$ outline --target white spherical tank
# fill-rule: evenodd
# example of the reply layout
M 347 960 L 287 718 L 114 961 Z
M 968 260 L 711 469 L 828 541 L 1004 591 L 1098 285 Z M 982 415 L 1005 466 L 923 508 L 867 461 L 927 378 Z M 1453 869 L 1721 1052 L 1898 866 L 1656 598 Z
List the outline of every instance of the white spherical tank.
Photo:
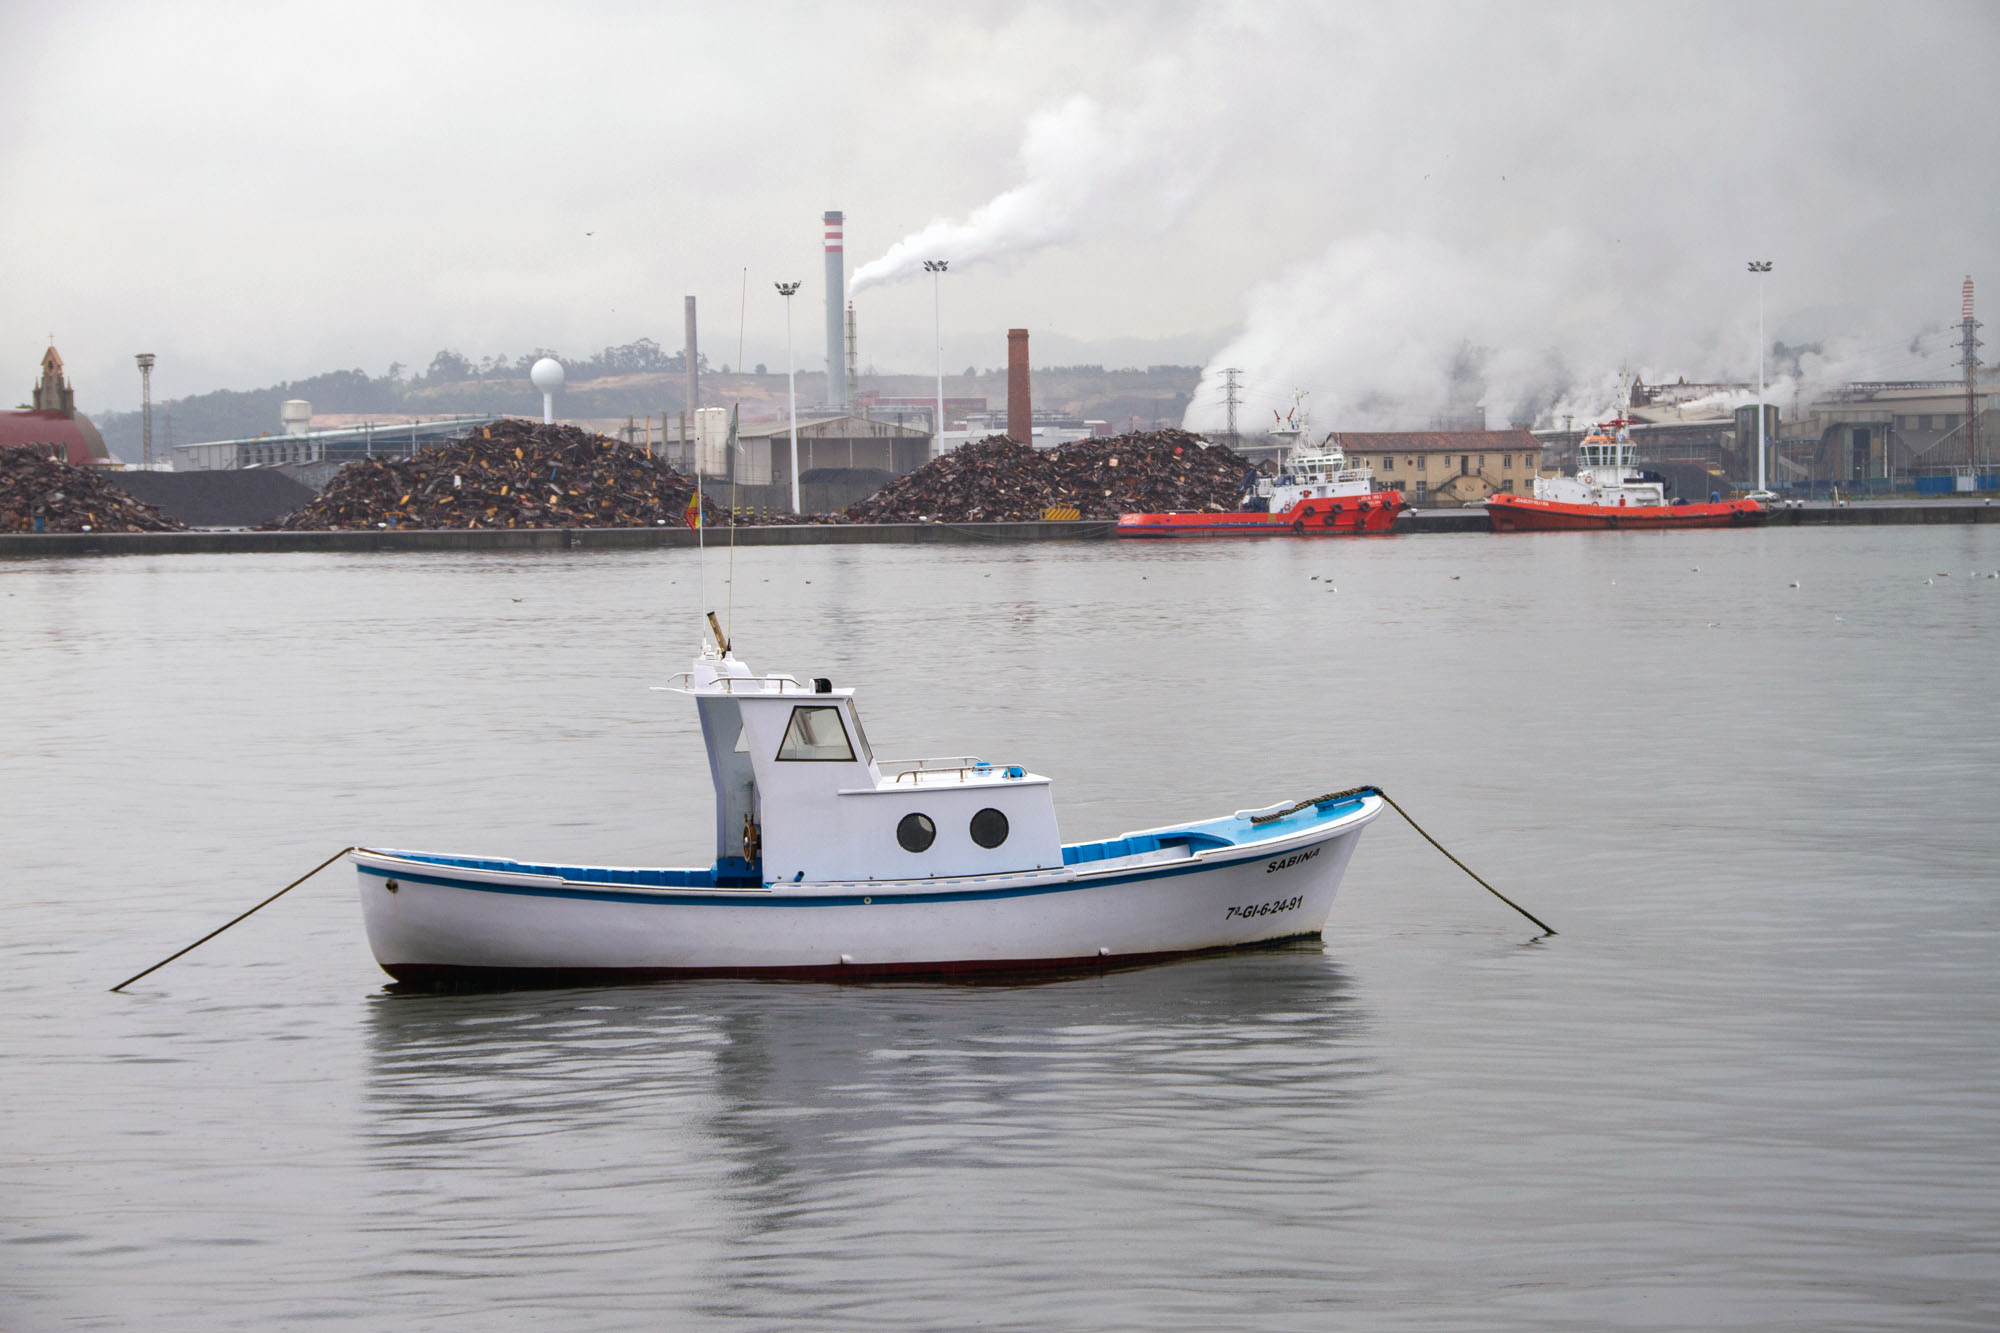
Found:
M 534 387 L 542 392 L 544 403 L 544 424 L 552 425 L 555 421 L 553 403 L 554 393 L 563 385 L 564 373 L 561 364 L 552 358 L 544 357 L 535 362 L 530 372 L 530 380 Z

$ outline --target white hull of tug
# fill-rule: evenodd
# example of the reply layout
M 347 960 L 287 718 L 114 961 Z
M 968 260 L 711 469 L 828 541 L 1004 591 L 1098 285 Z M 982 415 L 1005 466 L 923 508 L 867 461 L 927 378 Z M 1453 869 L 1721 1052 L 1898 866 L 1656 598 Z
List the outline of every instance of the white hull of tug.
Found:
M 1015 875 L 722 889 L 652 889 L 572 882 L 546 876 L 453 870 L 383 852 L 354 853 L 369 943 L 383 969 L 399 980 L 581 981 L 698 975 L 849 976 L 972 972 L 1111 965 L 1321 933 L 1360 832 L 1382 809 L 1372 795 L 1351 813 L 1291 834 L 1150 864 L 1092 864 Z

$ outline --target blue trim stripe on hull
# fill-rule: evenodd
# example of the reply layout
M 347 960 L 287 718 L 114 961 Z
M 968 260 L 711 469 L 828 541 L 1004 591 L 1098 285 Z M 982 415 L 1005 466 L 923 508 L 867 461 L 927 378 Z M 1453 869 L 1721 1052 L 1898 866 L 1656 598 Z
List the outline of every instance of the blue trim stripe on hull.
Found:
M 733 907 L 806 907 L 857 906 L 881 897 L 880 905 L 976 901 L 1064 893 L 1227 869 L 1267 859 L 1275 854 L 1268 850 L 1253 855 L 1188 865 L 1156 866 L 1121 875 L 1070 879 L 1048 884 L 1027 884 L 987 889 L 967 889 L 925 893 L 897 893 L 890 887 L 897 881 L 885 881 L 880 889 L 836 895 L 776 895 L 751 891 L 685 894 L 624 892 L 582 887 L 497 884 L 357 864 L 357 872 L 382 878 L 497 894 L 654 905 Z

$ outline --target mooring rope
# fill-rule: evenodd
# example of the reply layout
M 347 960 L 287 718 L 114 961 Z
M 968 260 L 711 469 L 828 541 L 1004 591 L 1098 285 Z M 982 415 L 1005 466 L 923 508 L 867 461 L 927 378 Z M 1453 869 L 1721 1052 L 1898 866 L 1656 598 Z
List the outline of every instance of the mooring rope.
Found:
M 1549 936 L 1557 935 L 1555 930 L 1502 893 L 1467 866 L 1424 829 L 1385 791 L 1378 786 L 1365 785 L 1302 800 L 1283 809 L 1266 814 L 1251 816 L 1251 824 L 1263 824 L 1284 818 L 1301 810 L 1356 796 L 1377 795 L 1392 808 L 1421 836 L 1491 894 L 1542 929 Z
M 184 948 L 109 989 L 114 993 L 172 962 L 239 923 L 300 885 L 357 848 L 351 846 L 342 849 L 303 875 L 258 904 Z

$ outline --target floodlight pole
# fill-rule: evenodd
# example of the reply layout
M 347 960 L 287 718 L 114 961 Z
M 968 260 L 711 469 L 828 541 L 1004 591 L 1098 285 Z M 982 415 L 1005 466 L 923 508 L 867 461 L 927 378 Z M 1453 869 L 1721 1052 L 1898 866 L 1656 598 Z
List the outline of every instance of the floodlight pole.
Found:
M 942 385 L 941 289 L 941 276 L 947 271 L 949 260 L 924 260 L 924 268 L 934 275 L 934 317 L 936 332 L 936 351 L 937 387 L 936 418 L 934 424 L 934 456 L 942 456 L 942 435 L 945 427 L 944 400 Z
M 802 512 L 800 490 L 796 407 L 795 373 L 793 363 L 792 338 L 792 298 L 801 285 L 798 281 L 775 283 L 776 289 L 785 299 L 788 386 L 790 425 L 790 479 L 792 512 L 796 516 Z
M 150 377 L 157 358 L 151 353 L 136 354 L 135 360 L 142 376 L 142 465 L 150 471 L 153 461 L 152 432 L 152 408 L 150 394 Z
M 1748 271 L 1757 275 L 1758 305 L 1759 320 L 1758 329 L 1759 353 L 1757 490 L 1767 490 L 1766 469 L 1766 455 L 1765 362 L 1766 348 L 1764 334 L 1764 275 L 1772 271 L 1772 261 L 1749 261 Z

